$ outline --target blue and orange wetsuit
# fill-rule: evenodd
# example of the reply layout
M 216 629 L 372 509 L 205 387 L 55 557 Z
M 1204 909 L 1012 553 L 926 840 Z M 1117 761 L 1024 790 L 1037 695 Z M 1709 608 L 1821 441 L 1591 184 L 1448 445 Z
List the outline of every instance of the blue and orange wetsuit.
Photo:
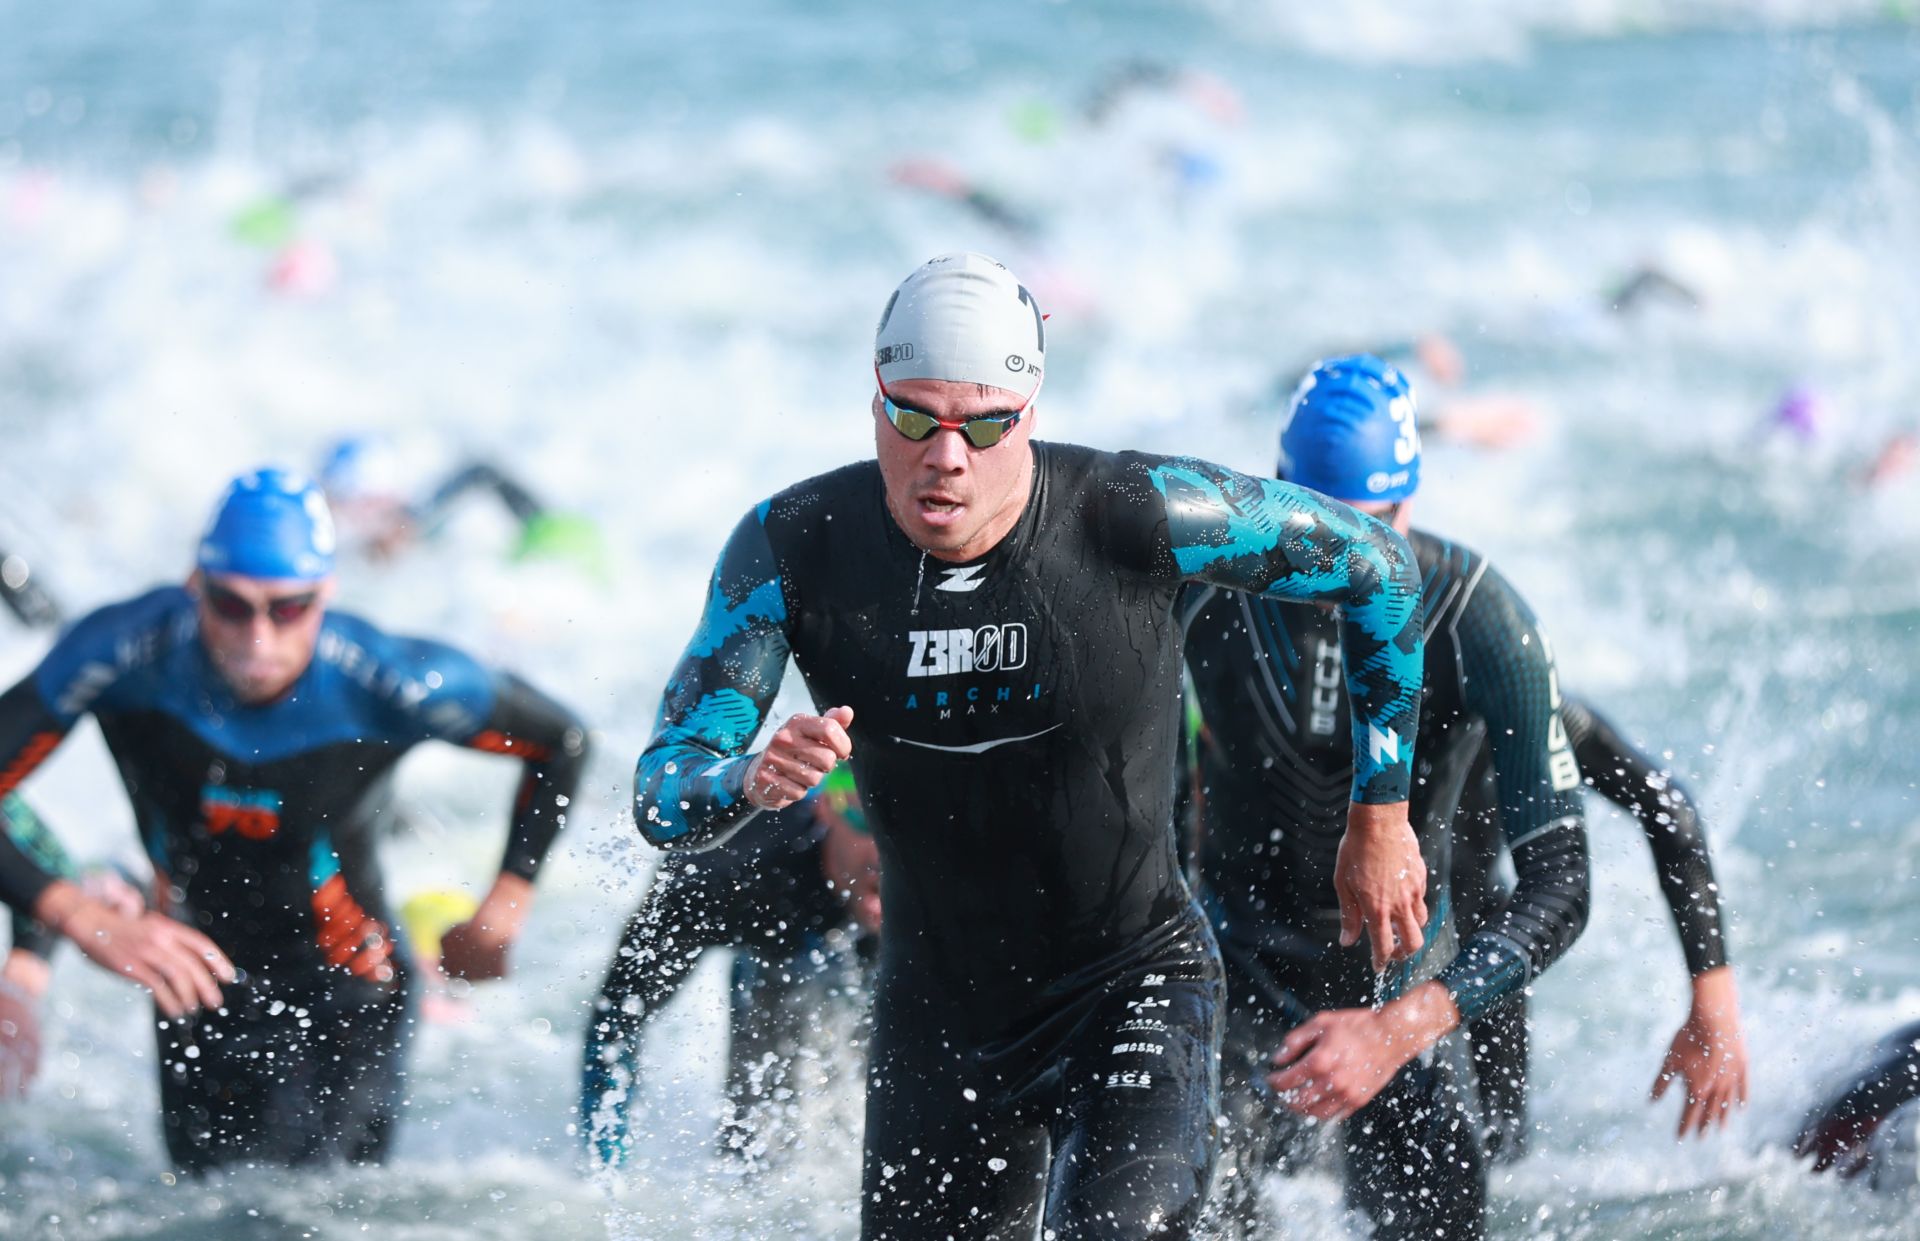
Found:
M 94 612 L 65 632 L 37 669 L 0 696 L 0 796 L 12 791 L 88 713 L 96 719 L 123 778 L 165 908 L 211 937 L 245 974 L 222 1010 L 163 1024 L 159 1036 L 162 1105 L 169 1153 L 187 1171 L 235 1161 L 296 1162 L 333 1157 L 377 1160 L 385 1151 L 398 1102 L 409 989 L 405 956 L 383 902 L 373 834 L 398 760 L 418 742 L 434 739 L 514 757 L 524 765 L 502 870 L 533 879 L 564 817 L 586 759 L 585 728 L 573 714 L 511 675 L 490 671 L 450 645 L 389 635 L 341 611 L 326 616 L 311 663 L 287 694 L 265 706 L 239 703 L 215 670 L 199 638 L 195 605 L 184 590 L 170 586 Z M 16 849 L 8 892 L 31 901 L 49 876 L 19 869 Z

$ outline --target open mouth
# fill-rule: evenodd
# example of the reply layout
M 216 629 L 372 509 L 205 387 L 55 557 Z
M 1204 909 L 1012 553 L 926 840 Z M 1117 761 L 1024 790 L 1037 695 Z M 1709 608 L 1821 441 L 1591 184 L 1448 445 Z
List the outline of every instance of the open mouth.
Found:
M 934 524 L 943 524 L 956 518 L 965 507 L 961 502 L 947 497 L 931 496 L 922 496 L 917 501 L 917 508 L 922 519 Z

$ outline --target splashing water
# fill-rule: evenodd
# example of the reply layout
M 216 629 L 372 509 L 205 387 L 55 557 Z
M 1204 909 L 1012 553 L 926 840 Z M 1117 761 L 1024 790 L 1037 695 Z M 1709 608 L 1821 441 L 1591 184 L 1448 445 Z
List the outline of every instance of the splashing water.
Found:
M 306 3 L 173 10 L 122 0 L 59 11 L 0 0 L 0 545 L 29 549 L 69 603 L 86 607 L 184 572 L 196 528 L 228 474 L 266 459 L 308 464 L 342 431 L 390 436 L 423 483 L 473 453 L 499 459 L 605 532 L 609 581 L 504 557 L 505 531 L 477 513 L 407 560 L 349 568 L 344 601 L 393 628 L 439 632 L 554 688 L 605 734 L 510 982 L 475 991 L 470 1023 L 424 1027 L 392 1168 L 166 1183 L 145 1005 L 65 953 L 55 983 L 42 1081 L 0 1132 L 0 1232 L 67 1237 L 439 1236 L 853 1237 L 858 1126 L 799 1122 L 819 1139 L 753 1180 L 711 1157 L 724 1024 L 713 976 L 650 1038 L 647 1156 L 623 1176 L 588 1178 L 570 1132 L 585 1007 L 650 866 L 624 807 L 663 678 L 697 616 L 712 555 L 741 511 L 788 481 L 870 453 L 868 335 L 886 289 L 928 253 L 969 246 L 1003 256 L 1056 308 L 1042 435 L 1271 466 L 1273 385 L 1322 351 L 1443 329 L 1462 345 L 1476 384 L 1535 404 L 1541 433 L 1501 456 L 1434 447 L 1417 520 L 1489 551 L 1546 619 L 1568 683 L 1595 698 L 1702 794 L 1729 908 L 1754 1063 L 1754 1103 L 1725 1136 L 1675 1149 L 1671 1108 L 1642 1098 L 1685 1006 L 1682 966 L 1633 824 L 1595 809 L 1595 916 L 1582 944 L 1536 988 L 1536 1153 L 1495 1177 L 1495 1232 L 1510 1236 L 1906 1236 L 1906 1205 L 1804 1177 L 1781 1148 L 1825 1070 L 1920 1007 L 1915 931 L 1920 482 L 1858 487 L 1856 470 L 1888 434 L 1919 423 L 1920 38 L 1901 5 L 1587 0 L 1540 20 L 1533 5 L 1320 7 L 1257 3 L 892 10 L 762 4 L 575 16 L 466 3 L 402 13 Z M 512 774 L 469 754 L 421 752 L 405 766 L 401 794 L 417 830 L 388 849 L 389 875 L 474 887 L 486 879 Z M 84 729 L 28 790 L 83 856 L 136 856 L 130 815 L 96 734 Z M 1080 106 L 1104 69 L 1145 55 L 1202 69 L 1237 98 L 1237 116 L 1177 92 L 1141 93 L 1096 128 Z M 943 160 L 1032 221 L 1018 232 L 887 178 L 901 158 Z M 1271 1187 L 1301 1235 L 1349 1235 L 1335 1186 L 1316 1176 Z M 1757 429 L 1784 391 L 1810 383 L 1833 413 L 1809 445 Z M 1648 262 L 1700 295 L 1609 314 L 1605 293 Z M 802 1115 L 858 1116 L 855 1071 L 820 1073 Z M 23 675 L 46 639 L 0 627 L 0 674 Z

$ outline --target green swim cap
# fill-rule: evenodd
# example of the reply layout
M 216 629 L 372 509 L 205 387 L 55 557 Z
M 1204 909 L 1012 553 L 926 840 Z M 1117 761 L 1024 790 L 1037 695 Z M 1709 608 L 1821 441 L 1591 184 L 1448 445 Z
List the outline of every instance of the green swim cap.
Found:
M 1030 99 L 1016 104 L 1011 110 L 1008 118 L 1010 126 L 1016 135 L 1025 141 L 1036 144 L 1050 143 L 1058 137 L 1061 127 L 1058 112 L 1044 100 Z
M 546 512 L 535 515 L 526 522 L 511 557 L 516 561 L 538 560 L 570 564 L 598 581 L 605 582 L 609 576 L 605 544 L 597 525 L 590 519 L 579 514 Z
M 280 247 L 292 238 L 296 227 L 295 209 L 285 199 L 269 197 L 240 210 L 232 219 L 230 229 L 235 239 L 245 244 L 271 249 Z

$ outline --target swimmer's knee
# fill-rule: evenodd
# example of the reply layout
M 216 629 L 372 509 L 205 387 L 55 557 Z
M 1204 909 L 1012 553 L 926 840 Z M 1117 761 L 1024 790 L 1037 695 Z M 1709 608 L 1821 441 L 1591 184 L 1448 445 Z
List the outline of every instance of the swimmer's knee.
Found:
M 1201 1216 L 1212 1178 L 1211 1167 L 1187 1158 L 1161 1154 L 1138 1156 L 1089 1173 L 1068 1171 L 1065 1184 L 1058 1184 L 1041 1235 L 1044 1241 L 1136 1241 L 1144 1237 L 1174 1241 L 1191 1236 Z

